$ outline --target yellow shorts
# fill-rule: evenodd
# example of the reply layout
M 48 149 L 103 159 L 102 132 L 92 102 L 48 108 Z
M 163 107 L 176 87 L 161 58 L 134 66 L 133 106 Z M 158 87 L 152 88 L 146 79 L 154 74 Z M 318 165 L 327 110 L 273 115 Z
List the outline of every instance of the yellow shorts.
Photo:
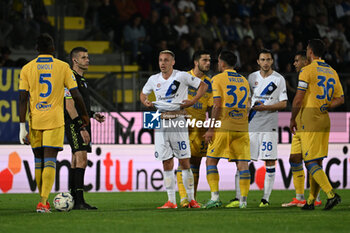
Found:
M 31 146 L 33 149 L 43 147 L 47 147 L 56 148 L 61 151 L 62 149 L 63 151 L 64 133 L 64 126 L 61 126 L 61 127 L 48 130 L 40 130 L 30 129 L 30 142 Z
M 206 131 L 207 130 L 203 128 L 201 129 L 196 128 L 193 128 L 189 129 L 189 137 L 191 152 L 191 156 L 194 157 L 205 157 L 207 152 L 208 144 L 205 143 L 204 135 Z
M 329 132 L 302 132 L 300 133 L 301 145 L 301 149 L 304 162 L 309 162 L 315 160 L 321 159 L 327 157 L 328 153 Z
M 229 161 L 251 161 L 250 146 L 249 132 L 217 131 L 214 136 L 213 142 L 208 146 L 208 150 L 207 157 L 215 158 L 219 159 L 222 158 L 229 159 Z
M 291 150 L 290 154 L 300 154 L 302 153 L 301 144 L 300 132 L 297 131 L 295 135 L 293 135 L 291 146 Z

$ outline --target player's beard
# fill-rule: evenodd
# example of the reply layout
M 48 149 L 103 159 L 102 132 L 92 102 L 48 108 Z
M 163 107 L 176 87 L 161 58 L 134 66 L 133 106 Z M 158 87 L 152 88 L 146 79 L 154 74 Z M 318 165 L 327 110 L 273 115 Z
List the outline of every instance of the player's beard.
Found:
M 209 71 L 210 67 L 207 69 L 204 68 L 206 67 L 199 65 L 198 67 L 199 71 L 202 71 L 200 72 L 205 73 Z

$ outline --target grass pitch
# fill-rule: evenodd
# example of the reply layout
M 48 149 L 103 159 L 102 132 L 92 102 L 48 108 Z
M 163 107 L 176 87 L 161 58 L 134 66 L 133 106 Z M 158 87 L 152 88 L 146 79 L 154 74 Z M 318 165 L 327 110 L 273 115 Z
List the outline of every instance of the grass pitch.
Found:
M 321 198 L 323 202 L 322 207 L 318 207 L 313 211 L 303 211 L 296 207 L 282 208 L 281 203 L 290 201 L 294 195 L 294 191 L 279 191 L 273 190 L 270 200 L 271 206 L 267 208 L 258 208 L 263 191 L 252 191 L 248 194 L 248 209 L 227 209 L 223 208 L 206 210 L 200 209 L 157 210 L 156 207 L 165 203 L 167 197 L 165 192 L 158 192 L 108 193 L 89 193 L 85 195 L 88 202 L 98 207 L 98 211 L 82 211 L 58 212 L 54 210 L 52 214 L 40 214 L 35 212 L 35 208 L 38 201 L 38 194 L 0 194 L 0 232 L 48 232 L 52 233 L 57 232 L 79 232 L 83 233 L 90 232 L 106 233 L 111 232 L 195 232 L 207 233 L 226 232 L 313 232 L 350 232 L 350 190 L 337 190 L 342 198 L 342 203 L 330 211 L 322 211 L 327 197 L 322 193 Z M 220 192 L 220 197 L 225 205 L 233 197 L 233 192 Z M 198 202 L 205 203 L 210 197 L 210 192 L 198 192 Z M 50 202 L 55 195 L 51 194 Z

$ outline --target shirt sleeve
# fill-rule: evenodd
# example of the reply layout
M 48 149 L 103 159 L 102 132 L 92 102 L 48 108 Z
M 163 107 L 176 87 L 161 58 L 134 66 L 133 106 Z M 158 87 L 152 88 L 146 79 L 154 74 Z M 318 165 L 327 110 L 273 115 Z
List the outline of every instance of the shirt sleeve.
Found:
M 183 72 L 183 78 L 185 82 L 187 85 L 197 89 L 199 86 L 201 82 L 201 79 L 198 78 L 193 76 L 186 72 Z
M 67 63 L 65 67 L 64 83 L 65 87 L 66 87 L 70 90 L 76 88 L 77 88 L 77 84 L 76 79 L 71 69 L 69 67 Z
M 152 83 L 151 78 L 149 78 L 142 90 L 142 93 L 147 95 L 151 94 L 153 90 L 153 87 Z
M 29 91 L 29 87 L 27 75 L 27 69 L 23 68 L 25 69 L 22 69 L 20 73 L 19 88 L 20 91 Z
M 298 87 L 296 88 L 299 90 L 306 91 L 308 89 L 309 83 L 309 79 L 308 70 L 307 70 L 303 68 L 300 72 L 299 75 Z
M 281 78 L 280 87 L 279 97 L 279 101 L 283 101 L 288 100 L 286 85 L 285 79 L 283 77 Z

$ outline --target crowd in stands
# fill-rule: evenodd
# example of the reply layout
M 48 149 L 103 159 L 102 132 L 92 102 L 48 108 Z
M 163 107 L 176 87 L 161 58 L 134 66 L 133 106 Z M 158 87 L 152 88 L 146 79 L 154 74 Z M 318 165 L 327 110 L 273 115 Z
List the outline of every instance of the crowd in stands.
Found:
M 312 38 L 321 38 L 329 49 L 323 58 L 340 73 L 345 72 L 350 72 L 350 0 L 219 0 L 80 0 L 72 0 L 67 2 L 66 15 L 85 17 L 87 26 L 92 31 L 83 39 L 102 40 L 110 40 L 115 51 L 122 50 L 130 56 L 130 63 L 137 63 L 145 70 L 158 70 L 157 63 L 158 52 L 165 49 L 172 49 L 176 55 L 175 69 L 186 70 L 190 68 L 192 54 L 199 49 L 206 49 L 211 51 L 214 58 L 223 47 L 233 50 L 238 57 L 237 69 L 241 72 L 251 72 L 256 69 L 256 53 L 263 47 L 273 50 L 275 62 L 275 70 L 282 72 L 293 72 L 293 60 L 295 52 L 305 49 L 308 40 Z M 6 47 L 1 50 L 0 66 L 6 65 L 6 53 L 10 52 L 10 48 L 32 48 L 39 33 L 46 32 L 54 36 L 54 29 L 47 20 L 47 13 L 41 0 L 0 0 L 0 47 Z

